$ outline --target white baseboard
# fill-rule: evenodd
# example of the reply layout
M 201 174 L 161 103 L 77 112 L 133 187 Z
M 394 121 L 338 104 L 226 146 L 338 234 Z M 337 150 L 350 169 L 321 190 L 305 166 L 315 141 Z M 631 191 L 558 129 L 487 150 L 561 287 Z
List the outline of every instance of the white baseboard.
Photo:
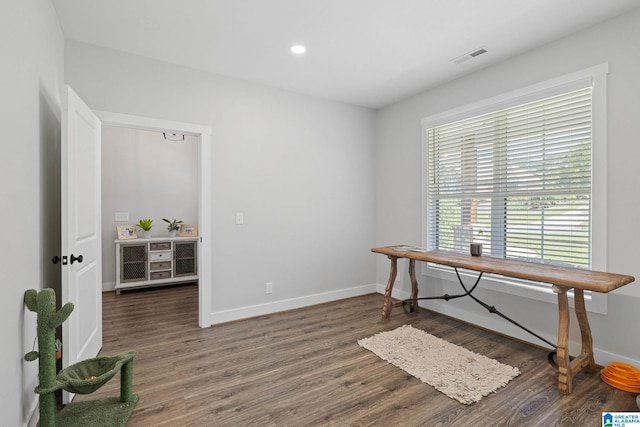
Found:
M 539 346 L 544 344 L 540 341 L 523 331 L 512 327 L 510 323 L 506 322 L 501 322 L 500 319 L 488 319 L 484 316 L 477 315 L 449 306 L 447 310 L 444 310 L 444 302 L 440 301 L 431 301 L 428 308 L 432 310 L 490 330 Z M 613 361 L 623 362 L 635 366 L 640 366 L 640 359 L 635 359 L 599 348 L 594 345 L 593 351 L 596 364 L 604 366 Z M 569 344 L 569 349 L 571 354 L 579 354 L 581 350 L 581 343 L 570 339 Z M 410 292 L 401 290 L 393 290 L 392 297 L 403 300 L 410 298 Z M 552 334 L 537 332 L 541 336 L 553 343 L 557 342 L 557 331 Z M 377 289 L 378 293 L 384 294 L 385 286 L 378 284 Z
M 367 285 L 334 291 L 277 301 L 268 303 L 213 312 L 210 315 L 210 323 L 211 325 L 274 313 L 338 300 L 363 295 L 377 292 L 377 287 L 375 284 Z
M 628 364 L 636 367 L 640 366 L 640 359 L 634 359 L 621 355 L 600 349 L 594 347 L 594 357 L 597 365 L 605 366 L 612 362 L 620 362 Z
M 102 282 L 102 292 L 107 292 L 115 290 L 115 282 Z

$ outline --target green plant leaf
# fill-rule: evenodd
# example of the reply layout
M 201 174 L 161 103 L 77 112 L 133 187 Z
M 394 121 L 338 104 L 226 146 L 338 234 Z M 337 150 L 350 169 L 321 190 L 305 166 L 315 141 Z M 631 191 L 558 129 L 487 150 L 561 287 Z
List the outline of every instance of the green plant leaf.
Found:
M 152 228 L 153 219 L 140 219 L 138 223 L 138 224 L 135 225 L 137 226 L 143 230 L 148 231 Z

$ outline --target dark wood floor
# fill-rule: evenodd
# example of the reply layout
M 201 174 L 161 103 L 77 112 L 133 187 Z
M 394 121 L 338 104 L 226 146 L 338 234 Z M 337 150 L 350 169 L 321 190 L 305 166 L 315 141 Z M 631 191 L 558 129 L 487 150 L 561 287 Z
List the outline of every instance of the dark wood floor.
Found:
M 602 411 L 637 411 L 635 395 L 615 389 L 600 381 L 597 375 L 581 373 L 575 378 L 573 395 L 561 396 L 556 389 L 556 372 L 546 360 L 546 350 L 498 335 L 429 311 L 408 315 L 395 307 L 389 321 L 380 320 L 382 295 L 374 294 L 201 329 L 197 325 L 197 286 L 187 286 L 151 289 L 120 294 L 106 293 L 103 302 L 104 338 L 103 355 L 111 355 L 130 349 L 139 351 L 134 364 L 134 392 L 139 394 L 140 400 L 127 426 L 391 426 L 600 426 Z M 464 405 L 444 395 L 360 347 L 356 340 L 404 324 L 410 324 L 465 348 L 519 368 L 523 373 L 503 388 L 472 405 Z M 94 395 L 76 396 L 78 400 L 119 394 L 119 381 L 117 376 Z

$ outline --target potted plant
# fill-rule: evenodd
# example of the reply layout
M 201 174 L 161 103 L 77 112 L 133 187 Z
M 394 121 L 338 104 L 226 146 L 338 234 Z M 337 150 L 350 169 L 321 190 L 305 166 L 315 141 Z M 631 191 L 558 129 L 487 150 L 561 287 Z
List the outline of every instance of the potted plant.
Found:
M 175 218 L 171 221 L 165 218 L 162 220 L 168 223 L 167 227 L 168 233 L 169 231 L 169 236 L 173 237 L 176 236 L 180 226 L 179 224 L 183 223 L 183 221 L 177 220 Z
M 141 233 L 143 237 L 149 237 L 150 231 L 152 227 L 153 220 L 151 219 L 140 219 L 137 225 L 136 223 L 136 226 L 140 228 L 143 232 Z

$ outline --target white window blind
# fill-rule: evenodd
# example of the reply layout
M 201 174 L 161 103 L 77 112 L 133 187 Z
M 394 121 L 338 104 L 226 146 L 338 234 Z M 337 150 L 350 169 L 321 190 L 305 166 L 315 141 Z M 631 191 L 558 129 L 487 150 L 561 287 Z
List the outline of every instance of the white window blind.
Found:
M 592 168 L 592 91 L 589 87 L 426 129 L 427 147 L 427 243 L 429 248 L 468 252 L 471 241 L 482 242 L 484 254 L 496 257 L 590 268 Z

